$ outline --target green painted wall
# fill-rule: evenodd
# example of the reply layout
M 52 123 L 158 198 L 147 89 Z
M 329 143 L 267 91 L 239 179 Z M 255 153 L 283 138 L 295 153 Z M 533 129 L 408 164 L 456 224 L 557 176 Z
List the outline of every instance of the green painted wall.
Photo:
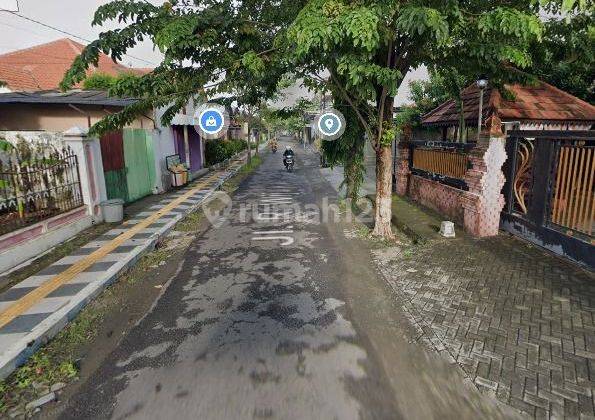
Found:
M 127 202 L 132 202 L 152 193 L 153 188 L 155 184 L 156 174 L 154 162 L 154 152 L 152 146 L 152 137 L 150 133 L 143 129 L 124 129 L 123 133 L 124 155 L 128 196 Z

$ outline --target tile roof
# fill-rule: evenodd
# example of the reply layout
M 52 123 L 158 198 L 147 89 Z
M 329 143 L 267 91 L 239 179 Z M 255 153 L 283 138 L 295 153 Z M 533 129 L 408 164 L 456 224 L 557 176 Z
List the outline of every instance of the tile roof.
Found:
M 74 90 L 63 92 L 56 90 L 48 91 L 26 92 L 16 92 L 0 93 L 0 104 L 29 103 L 52 104 L 94 105 L 109 106 L 119 106 L 123 107 L 134 103 L 138 100 L 131 98 L 118 98 L 108 96 L 107 92 L 90 90 Z
M 44 44 L 0 55 L 0 80 L 6 83 L 8 88 L 13 91 L 31 91 L 57 89 L 65 73 L 70 67 L 75 58 L 83 51 L 84 45 L 69 39 L 65 38 Z M 101 54 L 96 68 L 90 69 L 89 73 L 98 71 L 115 76 L 124 72 L 133 72 L 139 74 L 145 74 L 151 69 L 132 69 L 115 62 L 107 55 Z
M 487 88 L 484 92 L 484 106 L 482 114 L 486 118 L 496 113 L 503 122 L 510 121 L 535 122 L 582 122 L 595 123 L 595 106 L 544 82 L 539 81 L 535 86 L 505 85 L 506 89 L 512 92 L 516 99 L 507 101 L 497 89 Z M 454 101 L 450 99 L 422 117 L 422 124 L 426 126 L 448 126 L 459 125 L 459 111 Z M 462 91 L 464 115 L 466 123 L 475 124 L 478 118 L 480 90 L 473 84 Z

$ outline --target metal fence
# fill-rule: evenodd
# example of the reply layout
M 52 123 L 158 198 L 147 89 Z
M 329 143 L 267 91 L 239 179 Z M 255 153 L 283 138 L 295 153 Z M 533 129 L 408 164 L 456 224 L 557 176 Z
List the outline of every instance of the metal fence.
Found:
M 83 205 L 77 157 L 69 148 L 58 150 L 45 146 L 32 147 L 20 145 L 9 149 L 0 153 L 0 235 L 14 231 L 23 227 L 69 211 Z
M 593 227 L 595 223 L 595 131 L 553 131 L 541 130 L 539 131 L 509 131 L 506 144 L 508 158 L 503 169 L 506 177 L 506 183 L 503 190 L 505 204 L 501 217 L 501 227 L 506 230 L 594 268 L 595 262 Z
M 595 140 L 569 139 L 557 141 L 555 180 L 552 185 L 550 220 L 555 225 L 593 237 L 593 227 L 595 219 L 595 199 L 594 188 L 595 162 Z
M 464 180 L 465 174 L 469 166 L 468 152 L 473 148 L 474 143 L 460 143 L 429 141 L 413 141 L 411 144 L 411 158 L 410 167 L 413 174 L 424 177 L 458 188 L 467 190 L 467 186 Z

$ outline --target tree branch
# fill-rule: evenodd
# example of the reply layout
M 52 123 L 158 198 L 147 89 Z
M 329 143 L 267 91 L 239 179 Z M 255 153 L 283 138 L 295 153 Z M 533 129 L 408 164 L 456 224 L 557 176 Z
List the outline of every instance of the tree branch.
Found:
M 333 83 L 338 89 L 341 94 L 355 112 L 363 127 L 370 139 L 374 138 L 373 137 L 368 123 L 362 115 L 359 109 L 353 102 L 349 96 L 349 94 L 344 90 L 342 86 L 337 79 L 332 70 L 329 69 L 329 72 L 333 81 Z

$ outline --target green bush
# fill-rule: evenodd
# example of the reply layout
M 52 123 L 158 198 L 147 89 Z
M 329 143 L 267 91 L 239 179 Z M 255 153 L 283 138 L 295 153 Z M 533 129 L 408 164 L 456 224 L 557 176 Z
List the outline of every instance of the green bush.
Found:
M 209 166 L 219 163 L 246 149 L 247 147 L 246 141 L 239 139 L 231 139 L 229 140 L 207 140 L 205 144 L 205 155 L 206 165 Z

